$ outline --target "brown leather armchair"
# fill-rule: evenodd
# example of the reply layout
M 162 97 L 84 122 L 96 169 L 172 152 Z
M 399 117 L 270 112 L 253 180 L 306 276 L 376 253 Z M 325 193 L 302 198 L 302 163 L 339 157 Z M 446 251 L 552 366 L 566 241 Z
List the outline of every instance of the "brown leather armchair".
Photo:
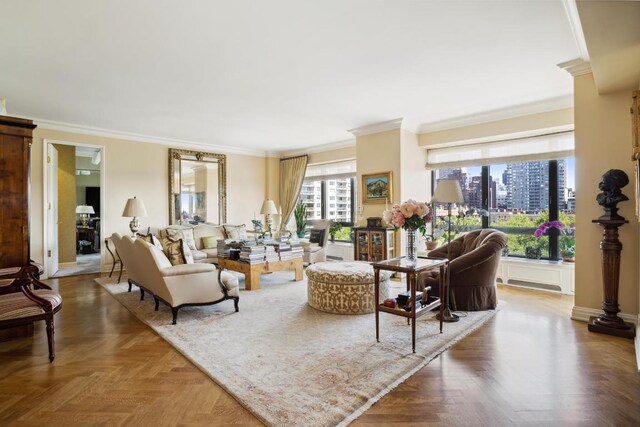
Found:
M 474 311 L 494 309 L 497 303 L 495 280 L 502 249 L 506 246 L 507 238 L 506 234 L 493 229 L 473 230 L 451 241 L 450 257 L 451 261 L 449 267 L 450 275 L 450 309 L 455 310 Z M 418 286 L 421 290 L 426 286 L 431 286 L 431 294 L 438 295 L 439 289 L 438 283 L 439 271 L 434 270 L 421 273 L 418 278 Z M 428 253 L 430 257 L 447 258 L 447 244 Z

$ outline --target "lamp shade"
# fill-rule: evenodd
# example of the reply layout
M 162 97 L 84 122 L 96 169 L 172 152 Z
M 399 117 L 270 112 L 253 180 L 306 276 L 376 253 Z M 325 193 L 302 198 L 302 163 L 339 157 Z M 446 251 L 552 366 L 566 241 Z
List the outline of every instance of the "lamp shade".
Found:
M 461 189 L 459 181 L 455 179 L 443 179 L 439 180 L 433 196 L 432 198 L 432 202 L 449 203 L 464 203 L 464 198 Z
M 263 203 L 260 213 L 263 214 L 278 214 L 278 211 L 273 200 L 269 199 L 266 199 Z
M 127 200 L 127 202 L 122 215 L 124 217 L 145 217 L 148 215 L 146 209 L 142 200 L 135 197 Z
M 95 211 L 93 207 L 88 205 L 78 205 L 76 208 L 76 213 L 79 214 L 95 214 Z

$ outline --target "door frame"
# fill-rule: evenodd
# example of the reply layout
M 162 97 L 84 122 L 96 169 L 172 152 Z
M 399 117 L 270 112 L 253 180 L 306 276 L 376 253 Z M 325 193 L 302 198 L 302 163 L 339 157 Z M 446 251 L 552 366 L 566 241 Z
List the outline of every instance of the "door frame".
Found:
M 49 278 L 48 257 L 48 248 L 49 244 L 48 237 L 48 231 L 50 226 L 47 213 L 49 200 L 48 189 L 48 176 L 47 171 L 48 167 L 47 158 L 49 144 L 57 144 L 78 147 L 82 147 L 95 148 L 100 150 L 101 160 L 99 167 L 100 173 L 100 196 L 101 202 L 100 212 L 101 232 L 103 233 L 100 237 L 102 241 L 104 233 L 107 228 L 107 220 L 105 212 L 106 179 L 105 175 L 106 149 L 105 145 L 88 144 L 62 140 L 50 139 L 45 138 L 43 141 L 43 220 L 43 246 L 42 251 L 44 271 L 43 278 L 45 279 Z M 105 247 L 101 241 L 100 248 L 100 274 L 104 268 Z
M 58 171 L 54 169 L 58 167 L 58 151 L 53 144 L 46 144 L 46 159 L 46 171 L 48 182 L 46 193 L 49 201 L 45 210 L 46 217 L 44 219 L 47 224 L 58 224 L 58 207 L 54 206 L 57 200 L 57 194 L 53 199 L 54 187 L 54 180 L 55 182 L 55 193 L 58 192 Z M 44 263 L 49 274 L 55 274 L 59 268 L 59 260 L 57 250 L 50 257 L 47 252 L 47 258 L 45 258 Z M 47 238 L 58 238 L 58 235 L 56 227 L 51 226 L 48 227 Z M 55 258 L 55 272 L 53 268 L 53 258 Z M 52 207 L 49 209 L 49 204 Z

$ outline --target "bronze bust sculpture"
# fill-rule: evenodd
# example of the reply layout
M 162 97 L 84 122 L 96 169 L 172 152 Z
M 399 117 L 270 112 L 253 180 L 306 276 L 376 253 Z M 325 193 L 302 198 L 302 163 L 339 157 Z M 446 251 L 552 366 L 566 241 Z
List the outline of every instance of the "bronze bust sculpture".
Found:
M 625 187 L 629 182 L 628 176 L 624 171 L 617 169 L 611 169 L 603 175 L 599 184 L 599 188 L 602 192 L 597 195 L 596 199 L 599 205 L 600 205 L 604 208 L 605 214 L 600 217 L 600 219 L 611 219 L 624 220 L 624 217 L 617 214 L 618 209 L 617 204 L 623 201 L 629 200 L 628 197 L 621 192 L 621 188 Z

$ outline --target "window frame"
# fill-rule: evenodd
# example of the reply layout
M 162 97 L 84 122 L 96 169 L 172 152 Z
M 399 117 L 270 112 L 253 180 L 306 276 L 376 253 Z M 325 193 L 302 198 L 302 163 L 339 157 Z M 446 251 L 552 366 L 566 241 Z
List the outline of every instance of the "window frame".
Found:
M 331 202 L 327 200 L 327 182 L 333 180 L 340 179 L 342 178 L 325 178 L 321 176 L 311 177 L 303 179 L 303 186 L 305 182 L 320 181 L 320 219 L 324 220 L 327 219 L 329 207 L 327 205 Z M 357 192 L 356 185 L 356 175 L 345 177 L 349 179 L 350 185 L 350 221 L 333 221 L 345 227 L 356 227 L 356 200 L 355 200 Z M 336 239 L 335 242 L 345 242 L 352 243 L 353 239 L 345 240 L 340 240 Z M 332 201 L 337 205 L 338 200 Z M 337 210 L 337 206 L 333 209 Z
M 549 184 L 549 221 L 558 221 L 560 212 L 559 207 L 558 176 L 558 160 L 537 160 L 540 162 L 548 162 Z M 555 228 L 548 228 L 547 233 L 549 240 L 549 257 L 543 257 L 544 260 L 555 261 L 562 259 L 559 252 L 559 240 L 560 232 Z M 490 173 L 490 165 L 481 165 L 482 183 L 482 204 L 481 208 L 489 213 L 489 193 L 491 176 Z M 491 228 L 507 233 L 511 232 L 511 228 L 505 227 L 492 227 L 489 223 L 489 216 L 483 214 L 481 227 L 482 229 Z M 437 169 L 431 169 L 431 194 L 432 198 L 435 191 L 436 181 L 436 173 Z M 509 254 L 508 257 L 521 258 L 525 258 L 525 255 L 519 255 Z M 509 162 L 512 163 L 527 163 L 533 160 L 522 162 Z M 533 234 L 535 228 L 530 230 Z M 435 225 L 435 217 L 432 224 Z M 523 231 L 530 229 L 524 228 Z M 515 234 L 523 234 L 521 233 L 512 233 Z

